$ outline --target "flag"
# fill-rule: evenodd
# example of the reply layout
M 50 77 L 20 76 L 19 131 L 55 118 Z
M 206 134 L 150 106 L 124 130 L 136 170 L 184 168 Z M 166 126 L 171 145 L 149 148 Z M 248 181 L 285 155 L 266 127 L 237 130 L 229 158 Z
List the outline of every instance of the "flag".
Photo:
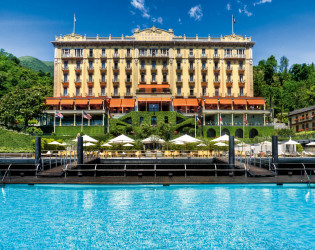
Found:
M 92 116 L 88 114 L 84 111 L 83 111 L 82 115 L 83 113 L 83 118 L 88 119 L 92 119 Z
M 223 122 L 221 116 L 220 119 L 220 125 L 223 125 Z
M 201 124 L 201 120 L 199 118 L 197 114 L 195 117 L 197 122 L 200 124 Z
M 108 119 L 112 120 L 112 115 L 111 117 L 110 113 L 108 113 Z
M 246 115 L 244 115 L 244 122 L 247 126 L 247 122 Z
M 61 112 L 56 112 L 55 115 L 56 119 L 57 118 L 63 119 L 64 118 L 63 114 L 59 113 Z
M 233 22 L 236 23 L 236 21 L 233 15 L 232 16 Z
M 75 13 L 74 16 L 74 23 L 76 23 Z

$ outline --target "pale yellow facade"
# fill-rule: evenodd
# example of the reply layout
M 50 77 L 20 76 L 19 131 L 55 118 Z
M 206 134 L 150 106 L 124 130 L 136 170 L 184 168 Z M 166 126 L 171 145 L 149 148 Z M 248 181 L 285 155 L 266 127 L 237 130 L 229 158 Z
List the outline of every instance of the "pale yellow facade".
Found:
M 92 38 L 75 34 L 57 37 L 53 43 L 55 47 L 54 97 L 115 97 L 119 98 L 130 97 L 181 97 L 185 98 L 214 97 L 238 97 L 242 96 L 253 97 L 253 61 L 252 48 L 254 44 L 249 37 L 244 37 L 236 35 L 231 35 L 217 38 L 207 37 L 203 38 L 195 37 L 175 36 L 172 30 L 167 31 L 153 27 L 142 31 L 136 30 L 132 36 L 110 37 L 101 37 L 97 36 Z

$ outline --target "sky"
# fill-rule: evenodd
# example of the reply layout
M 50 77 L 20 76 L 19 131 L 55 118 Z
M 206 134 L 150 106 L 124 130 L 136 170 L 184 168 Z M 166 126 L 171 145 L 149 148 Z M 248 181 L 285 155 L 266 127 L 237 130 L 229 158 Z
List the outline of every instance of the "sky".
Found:
M 315 0 L 180 0 L 106 0 L 98 1 L 94 0 L 84 1 L 78 0 L 56 1 L 36 1 L 32 0 L 24 1 L 20 0 L 10 1 L 0 0 L 0 47 L 17 56 L 32 56 L 47 61 L 53 61 L 54 51 L 51 41 L 55 40 L 55 36 L 64 35 L 72 33 L 73 28 L 74 12 L 76 19 L 76 33 L 92 37 L 98 36 L 111 36 L 131 35 L 134 28 L 145 29 L 154 26 L 167 30 L 171 27 L 176 35 L 207 37 L 210 33 L 211 38 L 232 34 L 232 14 L 235 19 L 234 32 L 239 35 L 249 36 L 256 42 L 253 53 L 255 66 L 261 59 L 266 59 L 271 55 L 275 55 L 279 62 L 281 56 L 286 56 L 289 60 L 290 65 L 297 63 L 310 63 L 315 62 Z

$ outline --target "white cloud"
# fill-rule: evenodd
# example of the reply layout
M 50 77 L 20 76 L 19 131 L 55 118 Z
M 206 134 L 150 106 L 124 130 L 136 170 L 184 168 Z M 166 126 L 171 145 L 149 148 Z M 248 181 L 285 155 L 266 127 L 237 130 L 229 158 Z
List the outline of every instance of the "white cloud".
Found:
M 231 4 L 229 2 L 226 7 L 229 12 L 231 9 Z
M 244 4 L 243 9 L 240 9 L 239 7 L 239 13 L 243 13 L 249 17 L 253 15 L 253 13 L 248 11 L 247 9 L 247 5 L 245 5 Z
M 178 20 L 179 24 L 182 24 L 182 21 L 180 17 Z
M 254 6 L 257 5 L 268 3 L 271 3 L 273 1 L 271 0 L 261 0 L 253 4 Z
M 154 23 L 157 22 L 161 24 L 163 23 L 163 18 L 161 17 L 157 17 L 159 18 L 152 18 L 152 20 Z
M 131 0 L 131 2 L 130 2 L 132 6 L 136 9 L 137 9 L 141 12 L 143 17 L 146 18 L 150 18 L 150 16 L 148 12 L 149 12 L 149 8 L 145 7 L 145 0 Z
M 203 14 L 202 10 L 201 5 L 197 5 L 197 6 L 192 7 L 189 11 L 188 13 L 190 17 L 195 19 L 196 21 L 200 21 L 203 15 Z

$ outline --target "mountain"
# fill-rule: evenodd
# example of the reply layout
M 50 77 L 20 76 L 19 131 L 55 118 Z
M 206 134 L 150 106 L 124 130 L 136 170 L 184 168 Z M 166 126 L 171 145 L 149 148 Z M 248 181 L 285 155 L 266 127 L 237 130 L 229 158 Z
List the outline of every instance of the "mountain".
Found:
M 29 56 L 24 56 L 19 58 L 20 62 L 20 65 L 33 70 L 37 72 L 40 71 L 45 72 L 43 73 L 49 72 L 53 78 L 54 72 L 54 63 L 49 61 L 42 61 L 36 58 Z

